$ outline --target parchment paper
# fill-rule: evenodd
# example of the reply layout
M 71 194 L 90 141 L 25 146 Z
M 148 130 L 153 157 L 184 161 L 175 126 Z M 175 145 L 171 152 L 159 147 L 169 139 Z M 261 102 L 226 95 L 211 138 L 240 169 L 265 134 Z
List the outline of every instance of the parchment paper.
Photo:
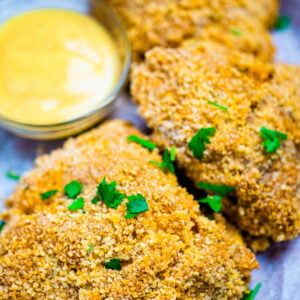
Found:
M 260 263 L 261 269 L 253 272 L 252 288 L 258 282 L 262 282 L 263 285 L 256 298 L 258 300 L 300 300 L 300 237 L 291 242 L 286 242 L 275 244 L 265 253 L 257 255 Z M 16 171 L 19 175 L 32 168 L 35 157 L 42 153 L 48 152 L 60 146 L 63 141 L 39 142 L 25 139 L 17 137 L 0 129 L 0 209 L 3 209 L 3 203 L 5 198 L 9 196 L 16 183 L 15 181 L 9 179 L 5 176 L 6 171 Z M 288 30 L 273 33 L 274 42 L 278 49 L 276 59 L 279 61 L 300 65 L 300 0 L 285 0 L 282 5 L 282 11 L 291 17 L 293 24 Z M 127 92 L 124 92 L 120 99 L 118 109 L 108 118 L 120 118 L 132 121 L 136 125 L 143 130 L 145 129 L 145 122 L 136 114 L 136 107 L 132 103 Z

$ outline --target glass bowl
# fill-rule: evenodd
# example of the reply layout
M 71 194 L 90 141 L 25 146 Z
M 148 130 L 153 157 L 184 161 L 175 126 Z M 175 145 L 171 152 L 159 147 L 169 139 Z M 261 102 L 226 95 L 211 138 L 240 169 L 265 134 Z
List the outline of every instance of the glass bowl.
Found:
M 99 106 L 86 114 L 62 123 L 47 125 L 41 125 L 27 124 L 10 120 L 0 114 L 0 126 L 5 129 L 13 133 L 23 137 L 42 140 L 47 140 L 65 137 L 76 134 L 93 126 L 109 114 L 114 108 L 117 99 L 126 83 L 130 67 L 131 59 L 131 50 L 129 41 L 127 37 L 126 32 L 121 22 L 114 12 L 105 4 L 100 0 L 0 0 L 0 24 L 4 22 L 11 17 L 24 12 L 36 9 L 43 9 L 47 8 L 58 9 L 65 9 L 90 15 L 103 25 L 108 31 L 114 39 L 117 44 L 122 67 L 118 81 L 116 85 L 109 95 L 105 99 L 100 101 Z

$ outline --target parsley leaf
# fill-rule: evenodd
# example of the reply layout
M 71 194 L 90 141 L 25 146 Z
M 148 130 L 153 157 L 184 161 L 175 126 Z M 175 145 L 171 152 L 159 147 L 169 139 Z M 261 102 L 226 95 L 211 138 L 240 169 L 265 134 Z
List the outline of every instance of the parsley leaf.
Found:
M 93 245 L 90 245 L 88 249 L 88 253 L 91 254 L 93 249 Z
M 120 204 L 121 206 L 122 200 L 127 197 L 126 196 L 119 192 L 116 188 L 116 181 L 114 181 L 108 184 L 106 181 L 106 178 L 104 178 L 101 183 L 97 187 L 97 194 L 100 200 L 102 200 L 108 207 L 112 208 L 117 209 Z
M 120 260 L 118 259 L 112 258 L 114 259 L 110 259 L 110 261 L 106 262 L 104 265 L 106 269 L 119 270 L 121 270 L 122 269 Z
M 207 100 L 207 104 L 208 103 L 212 105 L 225 111 L 228 112 L 228 108 L 224 106 L 221 105 L 209 100 Z
M 231 33 L 236 36 L 239 37 L 241 37 L 243 35 L 241 31 L 239 29 L 233 28 L 232 30 L 231 28 Z
M 176 148 L 177 147 L 173 146 L 172 145 L 170 153 L 170 157 L 171 161 L 175 161 L 176 157 Z
M 280 147 L 281 145 L 281 140 L 286 140 L 288 137 L 288 135 L 274 130 L 271 130 L 265 127 L 262 127 L 260 131 L 261 136 L 264 140 L 264 144 L 263 145 L 266 151 L 266 153 L 276 152 Z
M 1 220 L 0 221 L 0 233 L 1 233 L 3 229 L 6 224 L 5 221 Z
M 82 190 L 83 187 L 82 186 L 78 181 L 72 181 L 64 187 L 64 190 L 69 199 L 74 199 L 79 195 Z
M 94 197 L 91 201 L 92 204 L 98 204 L 98 198 L 96 197 Z
M 131 135 L 127 137 L 127 140 L 133 141 L 141 145 L 145 148 L 152 150 L 156 148 L 156 145 L 153 143 L 147 140 L 141 138 L 135 135 Z
M 127 219 L 132 218 L 136 216 L 141 213 L 149 210 L 148 204 L 146 200 L 141 194 L 136 194 L 138 195 L 133 195 L 128 197 L 129 202 L 126 203 L 127 211 L 127 213 L 125 217 Z
M 154 161 L 150 160 L 149 162 L 157 165 L 164 171 L 166 171 L 166 169 L 173 173 L 175 173 L 175 168 L 170 151 L 166 149 L 164 152 L 163 157 L 163 162 L 161 163 Z M 173 155 L 174 157 L 174 154 Z
M 170 172 L 175 173 L 175 168 L 172 160 L 170 151 L 166 149 L 164 152 L 163 157 L 163 162 L 161 167 L 163 170 L 168 169 Z
M 42 200 L 45 200 L 51 197 L 57 193 L 59 191 L 57 190 L 53 190 L 43 193 L 41 193 L 40 196 Z
M 222 197 L 220 196 L 207 196 L 207 197 L 197 201 L 200 203 L 208 203 L 211 209 L 215 212 L 220 212 L 222 205 L 221 200 L 222 202 Z
M 211 143 L 209 137 L 210 136 L 214 136 L 216 132 L 216 129 L 212 127 L 208 128 L 203 128 L 198 131 L 196 135 L 194 135 L 188 145 L 188 147 L 193 153 L 196 158 L 201 159 L 203 156 L 206 149 L 206 148 L 205 144 L 209 144 Z
M 225 196 L 230 193 L 236 190 L 235 189 L 235 188 L 224 185 L 208 184 L 210 183 L 199 182 L 198 184 L 197 182 L 197 186 L 205 190 L 208 190 L 217 194 L 221 196 Z
M 245 295 L 243 299 L 244 300 L 254 300 L 256 296 L 262 285 L 262 283 L 258 283 L 254 289 L 249 291 L 251 292 L 250 293 Z
M 9 172 L 6 172 L 6 176 L 9 178 L 17 181 L 20 180 L 20 176 L 17 174 L 11 171 L 7 171 Z
M 72 204 L 68 206 L 68 208 L 69 210 L 74 211 L 80 209 L 84 207 L 84 200 L 83 198 L 79 198 L 75 200 L 74 200 Z
M 288 16 L 282 15 L 277 19 L 277 21 L 275 25 L 275 29 L 278 30 L 285 30 L 290 26 L 291 20 Z

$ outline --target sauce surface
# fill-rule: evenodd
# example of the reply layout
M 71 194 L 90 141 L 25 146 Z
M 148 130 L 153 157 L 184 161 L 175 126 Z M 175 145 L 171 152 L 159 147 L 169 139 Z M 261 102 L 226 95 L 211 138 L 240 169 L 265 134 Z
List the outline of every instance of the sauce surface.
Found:
M 117 83 L 121 72 L 121 65 L 116 43 L 104 27 L 88 16 L 66 10 L 47 9 L 31 11 L 15 16 L 0 26 L 0 115 L 11 120 L 36 125 L 47 125 L 60 123 L 80 117 L 96 108 L 113 89 Z

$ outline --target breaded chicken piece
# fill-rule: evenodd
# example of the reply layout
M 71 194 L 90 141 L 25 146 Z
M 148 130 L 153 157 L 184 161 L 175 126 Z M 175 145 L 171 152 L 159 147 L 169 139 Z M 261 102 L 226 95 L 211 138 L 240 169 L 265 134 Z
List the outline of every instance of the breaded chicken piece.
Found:
M 196 184 L 200 182 L 230 186 L 237 190 L 229 197 L 223 199 L 223 212 L 244 231 L 260 240 L 267 238 L 277 242 L 296 238 L 300 229 L 299 162 L 300 128 L 300 68 L 295 66 L 275 65 L 264 63 L 251 56 L 210 44 L 201 44 L 192 49 L 169 49 L 157 48 L 147 52 L 146 61 L 135 69 L 132 76 L 132 93 L 141 114 L 147 120 L 149 127 L 154 129 L 153 140 L 163 149 L 173 146 L 177 148 L 177 158 L 178 166 L 186 171 L 187 176 Z M 200 129 L 210 127 L 216 128 L 216 134 L 210 138 L 211 144 L 206 143 L 206 149 L 202 159 L 197 159 L 187 147 L 192 138 Z M 266 153 L 260 131 L 263 126 L 287 134 L 289 139 L 282 141 L 278 153 Z M 207 101 L 209 101 L 227 108 L 227 112 Z M 261 246 L 255 243 L 254 248 L 261 250 L 268 245 Z
M 10 209 L 3 214 L 7 223 L 0 236 L 0 299 L 7 299 L 182 299 L 240 299 L 247 288 L 251 271 L 258 265 L 252 252 L 242 245 L 239 237 L 229 236 L 224 227 L 200 215 L 198 204 L 186 190 L 178 185 L 176 178 L 172 173 L 166 174 L 148 160 L 162 161 L 157 150 L 150 151 L 135 143 L 127 140 L 128 136 L 133 134 L 146 138 L 137 130 L 123 121 L 112 121 L 75 139 L 69 140 L 62 149 L 41 157 L 36 162 L 35 168 L 24 177 L 7 203 Z M 127 196 L 141 194 L 147 201 L 150 210 L 130 219 L 125 219 L 127 199 L 116 209 L 109 208 L 101 200 L 96 205 L 90 201 L 96 196 L 96 187 L 105 177 L 108 183 L 116 180 L 118 190 Z M 84 208 L 71 212 L 67 207 L 73 202 L 64 195 L 64 186 L 75 179 L 83 185 L 83 190 L 79 196 L 85 199 Z M 114 258 L 121 260 L 122 270 L 105 269 L 104 264 Z M 40 193 L 56 189 L 60 191 L 45 201 L 41 200 Z
M 300 143 L 300 100 L 299 102 L 300 96 L 300 66 L 294 65 L 288 65 L 277 63 L 275 69 L 276 75 L 274 78 L 274 85 L 280 87 L 281 94 L 277 97 L 283 97 L 287 111 L 288 117 L 286 118 L 287 126 L 293 129 L 293 134 L 296 140 L 298 146 Z M 289 96 L 285 95 L 286 91 L 289 91 Z
M 129 37 L 133 45 L 134 61 L 142 58 L 144 53 L 156 46 L 173 47 L 178 47 L 186 40 L 213 40 L 234 49 L 239 49 L 256 55 L 262 59 L 267 60 L 272 59 L 274 48 L 269 34 L 267 28 L 273 25 L 278 13 L 278 0 L 262 0 L 258 1 L 248 0 L 219 0 L 215 1 L 203 0 L 183 0 L 179 1 L 171 0 L 106 0 L 107 3 L 112 6 L 121 17 L 128 31 Z

